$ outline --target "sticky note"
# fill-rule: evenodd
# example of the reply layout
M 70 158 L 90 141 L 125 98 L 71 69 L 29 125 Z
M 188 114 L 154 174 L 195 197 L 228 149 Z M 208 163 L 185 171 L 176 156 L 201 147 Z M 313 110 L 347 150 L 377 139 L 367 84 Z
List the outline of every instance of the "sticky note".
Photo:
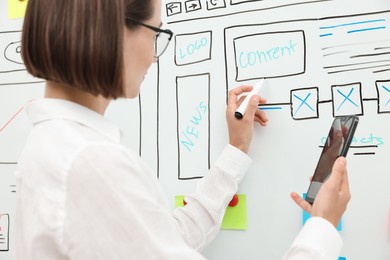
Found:
M 246 230 L 247 228 L 247 210 L 246 195 L 244 194 L 237 194 L 239 200 L 237 205 L 233 207 L 227 207 L 226 212 L 223 219 L 221 227 L 221 229 L 229 229 L 242 230 Z
M 25 15 L 28 0 L 8 0 L 8 18 L 10 19 L 23 18 Z
M 310 214 L 303 210 L 303 226 L 306 222 L 311 216 Z M 337 230 L 340 231 L 342 230 L 342 220 L 341 218 L 337 227 Z M 303 193 L 303 198 L 307 197 L 306 196 L 306 193 Z
M 344 257 L 339 257 L 338 260 L 348 260 Z
M 247 210 L 246 195 L 244 194 L 237 194 L 239 199 L 237 205 L 233 207 L 227 207 L 224 217 L 222 222 L 221 229 L 228 230 L 246 230 L 247 228 Z M 179 196 L 175 196 L 175 206 L 178 207 L 183 207 L 184 205 L 184 201 L 183 203 L 184 196 L 182 195 L 177 195 Z
M 183 207 L 184 205 L 184 197 L 186 196 L 180 195 L 176 196 L 175 197 L 175 207 Z

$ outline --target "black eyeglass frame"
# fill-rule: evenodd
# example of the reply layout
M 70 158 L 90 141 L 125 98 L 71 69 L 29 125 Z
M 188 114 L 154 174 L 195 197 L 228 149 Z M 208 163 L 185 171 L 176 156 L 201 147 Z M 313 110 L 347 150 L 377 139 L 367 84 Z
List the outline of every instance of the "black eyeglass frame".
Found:
M 167 29 L 163 29 L 152 26 L 138 21 L 134 20 L 131 18 L 126 17 L 126 20 L 130 22 L 135 23 L 135 24 L 143 26 L 153 31 L 158 33 L 157 37 L 156 35 L 156 40 L 160 33 L 164 33 L 169 35 L 168 42 L 167 44 L 160 54 L 154 58 L 159 58 L 165 51 L 167 48 L 169 44 L 169 43 L 173 37 L 174 33 L 171 30 Z

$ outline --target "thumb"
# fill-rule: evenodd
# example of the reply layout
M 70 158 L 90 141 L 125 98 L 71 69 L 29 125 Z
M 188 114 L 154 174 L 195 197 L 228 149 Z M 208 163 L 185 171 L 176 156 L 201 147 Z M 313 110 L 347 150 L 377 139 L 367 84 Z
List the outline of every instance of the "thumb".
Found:
M 256 95 L 253 95 L 249 101 L 248 104 L 247 109 L 245 115 L 246 116 L 250 116 L 248 117 L 254 118 L 254 116 L 258 108 L 259 100 L 260 102 L 260 97 Z
M 332 173 L 330 177 L 331 180 L 338 183 L 342 183 L 345 178 L 347 172 L 346 167 L 346 160 L 345 158 L 340 156 L 341 157 L 338 157 L 334 164 L 332 169 Z

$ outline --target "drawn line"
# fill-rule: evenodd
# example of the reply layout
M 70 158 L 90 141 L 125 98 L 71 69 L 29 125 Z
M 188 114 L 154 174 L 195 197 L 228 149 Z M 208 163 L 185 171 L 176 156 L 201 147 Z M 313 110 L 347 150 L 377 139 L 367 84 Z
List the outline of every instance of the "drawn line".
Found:
M 390 69 L 383 69 L 385 70 L 381 70 L 373 71 L 373 73 L 378 73 L 390 71 Z
M 325 47 L 320 49 L 323 50 L 332 49 L 334 48 L 350 46 L 361 45 L 376 43 L 382 42 L 386 42 L 390 41 L 390 39 L 384 39 L 386 40 L 378 41 L 370 41 L 358 43 L 347 44 L 343 44 L 331 46 Z
M 323 57 L 325 57 L 338 54 L 352 52 L 350 51 L 339 51 L 337 52 L 330 53 L 328 54 L 324 54 Z
M 382 86 L 382 88 L 383 88 L 388 92 L 390 92 L 390 89 L 386 88 L 388 87 Z
M 352 58 L 367 57 L 375 56 L 386 55 L 390 54 L 390 52 L 384 52 L 382 53 L 376 53 L 368 54 L 356 55 L 349 57 Z
M 179 177 L 178 180 L 194 180 L 204 178 L 200 176 L 198 177 Z
M 384 64 L 386 65 L 381 65 L 375 66 L 365 67 L 353 69 L 342 70 L 329 72 L 327 73 L 330 74 L 338 73 L 351 71 L 362 70 L 368 69 L 381 67 L 390 66 L 390 64 Z
M 31 100 L 20 108 L 5 124 L 6 125 L 3 125 L 0 129 L 0 133 L 15 119 L 18 115 L 18 114 L 24 110 L 25 106 L 29 104 L 35 100 L 36 99 L 32 100 Z
M 0 165 L 5 164 L 3 165 L 8 165 L 13 164 L 11 165 L 16 164 L 18 163 L 16 162 L 0 162 Z
M 370 148 L 378 148 L 378 145 L 365 145 L 357 146 L 351 145 L 350 148 L 358 149 L 362 149 L 365 148 L 363 149 Z M 319 148 L 324 148 L 323 144 L 322 146 L 319 146 Z
M 34 84 L 43 83 L 46 81 L 36 81 L 34 82 L 29 82 L 13 83 L 1 83 L 0 86 L 11 85 L 9 86 L 13 85 L 17 85 L 30 84 Z
M 289 103 L 273 103 L 271 104 L 265 104 L 259 105 L 259 107 L 263 107 L 274 106 L 289 106 L 293 104 Z
M 360 146 L 355 145 L 351 145 L 350 148 L 358 148 L 356 149 L 365 148 L 378 148 L 378 145 L 358 145 Z
M 366 153 L 354 153 L 354 155 L 375 155 L 375 152 L 368 152 Z
M 358 22 L 355 22 L 342 24 L 331 26 L 325 26 L 319 28 L 321 29 L 331 29 L 335 28 L 348 26 L 362 24 L 372 23 L 379 22 L 384 22 L 387 20 L 383 19 L 379 19 L 375 20 L 370 20 Z
M 333 35 L 333 33 L 329 33 L 325 34 L 321 34 L 320 37 L 334 36 Z
M 281 107 L 259 107 L 260 110 L 280 110 L 283 108 Z
M 322 101 L 318 101 L 319 104 L 326 103 L 330 103 L 333 101 L 331 100 L 324 100 Z
M 377 47 L 373 49 L 376 50 L 381 50 L 386 49 L 390 49 L 390 47 Z
M 352 33 L 362 32 L 375 30 L 386 29 L 386 26 L 382 26 L 382 27 L 369 28 L 354 30 L 346 32 L 349 34 Z
M 371 64 L 373 64 L 381 62 L 389 62 L 390 60 L 390 59 L 388 60 L 372 61 L 368 62 L 354 63 L 348 64 L 338 65 L 326 66 L 322 68 L 327 69 L 328 69 L 344 67 L 360 65 Z
M 377 101 L 380 99 L 376 98 L 364 98 L 361 100 L 366 101 Z
M 13 69 L 15 70 L 4 71 L 0 71 L 0 73 L 9 73 L 13 72 L 26 71 L 26 69 Z

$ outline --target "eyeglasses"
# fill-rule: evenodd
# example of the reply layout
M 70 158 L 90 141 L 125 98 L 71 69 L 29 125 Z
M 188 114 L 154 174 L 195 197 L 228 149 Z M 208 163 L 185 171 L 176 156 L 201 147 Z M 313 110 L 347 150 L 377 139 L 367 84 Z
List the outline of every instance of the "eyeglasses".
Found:
M 157 33 L 155 37 L 155 58 L 158 58 L 164 53 L 168 46 L 173 36 L 173 32 L 171 30 L 167 29 L 162 29 L 145 24 L 141 22 L 139 22 L 130 18 L 126 18 L 126 21 L 128 21 L 145 27 Z

